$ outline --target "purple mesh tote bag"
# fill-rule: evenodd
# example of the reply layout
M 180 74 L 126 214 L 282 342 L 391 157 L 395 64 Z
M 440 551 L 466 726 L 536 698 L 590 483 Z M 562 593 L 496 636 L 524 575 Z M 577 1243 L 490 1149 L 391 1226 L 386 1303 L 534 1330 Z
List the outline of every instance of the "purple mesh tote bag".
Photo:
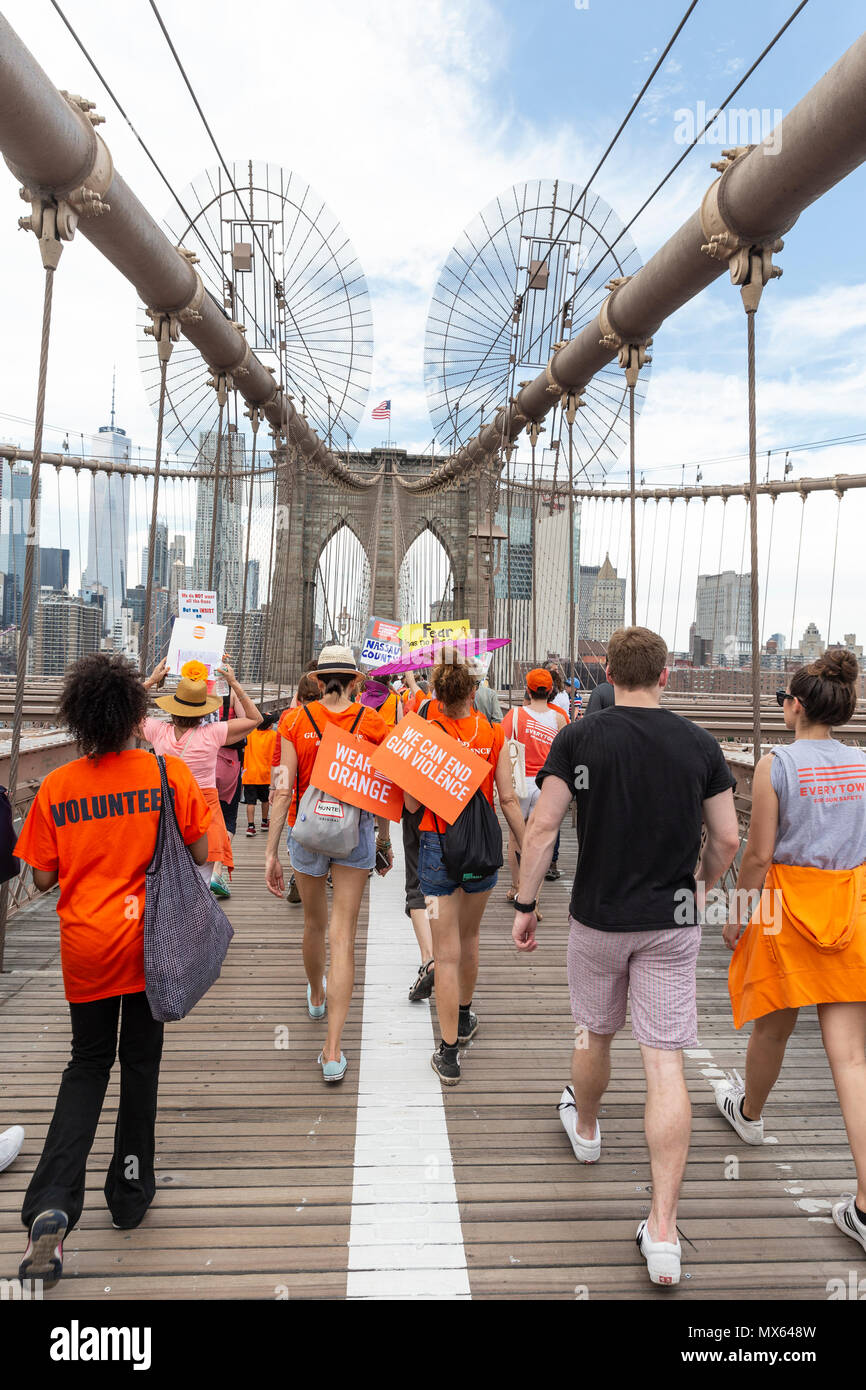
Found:
M 183 840 L 177 821 L 163 757 L 159 757 L 161 804 L 155 850 L 147 871 L 143 920 L 145 991 L 154 1020 L 168 1022 L 183 1019 L 206 993 L 219 976 L 233 933 L 232 926 L 203 880 Z

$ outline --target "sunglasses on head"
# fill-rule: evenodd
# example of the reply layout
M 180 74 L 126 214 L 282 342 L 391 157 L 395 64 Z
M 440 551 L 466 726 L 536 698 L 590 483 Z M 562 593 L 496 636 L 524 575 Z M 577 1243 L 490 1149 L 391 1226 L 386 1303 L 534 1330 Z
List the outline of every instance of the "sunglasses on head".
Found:
M 795 699 L 796 697 L 784 689 L 776 691 L 776 699 L 780 707 L 784 707 L 785 702 L 786 700 Z

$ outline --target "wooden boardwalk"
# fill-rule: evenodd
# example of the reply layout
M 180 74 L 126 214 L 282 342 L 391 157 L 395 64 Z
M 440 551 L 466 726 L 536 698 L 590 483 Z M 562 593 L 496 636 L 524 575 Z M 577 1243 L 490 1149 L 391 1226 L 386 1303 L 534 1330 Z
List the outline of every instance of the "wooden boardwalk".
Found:
M 300 949 L 301 913 L 269 896 L 262 881 L 263 837 L 236 840 L 237 867 L 230 910 L 236 934 L 221 981 L 186 1022 L 167 1026 L 157 1135 L 158 1191 L 144 1226 L 133 1232 L 113 1231 L 101 1191 L 110 1151 L 118 1082 L 114 1074 L 90 1163 L 84 1215 L 65 1247 L 65 1276 L 50 1299 L 345 1298 L 351 1277 L 363 1281 L 368 1298 L 400 1291 L 403 1264 L 414 1268 L 414 1296 L 445 1296 L 438 1269 L 464 1268 L 471 1298 L 827 1299 L 827 1280 L 866 1274 L 866 1260 L 829 1220 L 830 1203 L 853 1186 L 853 1168 L 813 1009 L 803 1011 L 778 1088 L 766 1109 L 767 1142 L 757 1150 L 741 1144 L 716 1111 L 711 1083 L 725 1068 L 743 1065 L 744 1043 L 732 1030 L 726 987 L 727 952 L 708 927 L 700 963 L 700 1047 L 685 1061 L 695 1118 L 681 1211 L 684 1280 L 675 1292 L 652 1289 L 632 1237 L 648 1206 L 649 1166 L 642 1130 L 643 1087 L 639 1051 L 626 1029 L 614 1046 L 614 1076 L 602 1115 L 603 1158 L 596 1167 L 576 1165 L 555 1108 L 568 1077 L 572 1033 L 565 969 L 566 913 L 574 847 L 573 832 L 563 835 L 563 881 L 544 888 L 540 950 L 528 958 L 513 951 L 503 881 L 485 915 L 476 1005 L 482 1026 L 464 1056 L 462 1085 L 442 1094 L 459 1215 L 458 1240 L 438 1250 L 429 1225 L 414 1227 L 415 1207 L 382 1240 L 383 1260 L 365 1261 L 378 1236 L 351 1255 L 352 1221 L 363 1221 L 355 1162 L 368 913 L 365 906 L 358 942 L 356 997 L 343 1043 L 350 1067 L 342 1086 L 325 1088 L 315 1061 L 323 1030 L 306 1016 Z M 19 1205 L 45 1134 L 69 1041 L 52 901 L 48 898 L 23 911 L 11 925 L 6 974 L 0 975 L 0 1129 L 21 1122 L 28 1132 L 20 1159 L 0 1177 L 0 1277 L 14 1275 L 23 1245 Z M 426 1006 L 405 1001 L 408 975 L 392 1023 L 398 1042 L 406 1022 L 413 1037 Z M 407 1061 L 427 1087 L 430 1046 L 418 1043 Z

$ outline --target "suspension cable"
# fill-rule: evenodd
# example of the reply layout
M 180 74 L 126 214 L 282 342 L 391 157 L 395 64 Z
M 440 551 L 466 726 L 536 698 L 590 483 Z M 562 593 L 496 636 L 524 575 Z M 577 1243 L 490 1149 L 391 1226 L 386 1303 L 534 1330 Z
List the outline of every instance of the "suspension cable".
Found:
M 142 675 L 146 675 L 148 665 L 155 553 L 161 457 L 165 407 L 168 354 L 163 352 L 161 342 L 160 347 L 160 390 L 158 410 L 155 468 L 153 482 L 151 514 L 149 532 L 147 571 L 145 581 L 145 597 L 139 662 Z
M 16 676 L 8 780 L 8 798 L 14 819 L 19 766 L 25 690 L 31 623 L 31 604 L 33 593 L 35 561 L 34 551 L 37 545 L 40 496 L 40 478 L 54 277 L 63 244 L 50 236 L 50 230 L 47 226 L 40 239 L 45 274 L 33 452 L 30 480 L 29 512 L 21 613 L 17 651 Z M 10 884 L 7 879 L 0 890 L 0 971 L 3 964 Z M 43 204 L 43 219 L 49 223 L 49 209 Z

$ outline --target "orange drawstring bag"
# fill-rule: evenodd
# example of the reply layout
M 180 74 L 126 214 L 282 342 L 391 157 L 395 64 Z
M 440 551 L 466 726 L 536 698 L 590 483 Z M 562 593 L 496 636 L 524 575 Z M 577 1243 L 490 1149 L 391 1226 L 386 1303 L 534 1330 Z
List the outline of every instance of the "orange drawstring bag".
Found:
M 729 966 L 729 985 L 735 1026 L 778 1010 L 828 1002 L 866 1002 L 866 865 L 837 871 L 773 863 L 769 869 L 760 906 L 739 939 Z

